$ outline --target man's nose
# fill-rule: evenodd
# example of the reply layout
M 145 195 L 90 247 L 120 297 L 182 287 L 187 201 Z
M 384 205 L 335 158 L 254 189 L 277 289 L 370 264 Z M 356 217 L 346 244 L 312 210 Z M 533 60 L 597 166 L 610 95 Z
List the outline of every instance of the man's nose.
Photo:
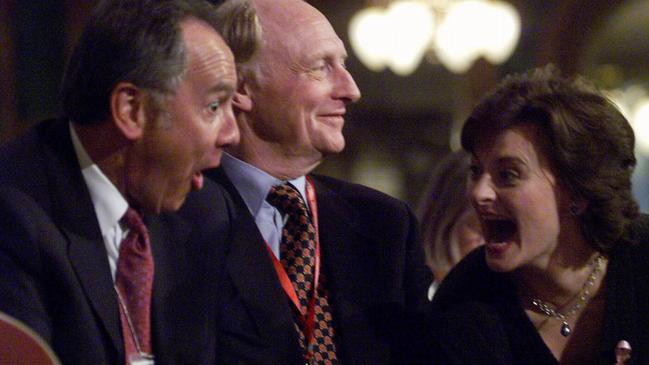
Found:
M 345 100 L 346 103 L 353 103 L 358 101 L 361 97 L 361 93 L 359 89 L 352 76 L 346 68 L 342 67 L 341 68 L 338 74 L 334 92 L 335 92 L 335 97 L 341 99 Z
M 237 125 L 236 119 L 233 112 L 232 106 L 233 105 L 229 104 L 224 112 L 224 120 L 223 125 L 217 137 L 216 144 L 216 148 L 223 148 L 227 147 L 231 145 L 235 145 L 239 143 L 240 137 L 239 129 Z

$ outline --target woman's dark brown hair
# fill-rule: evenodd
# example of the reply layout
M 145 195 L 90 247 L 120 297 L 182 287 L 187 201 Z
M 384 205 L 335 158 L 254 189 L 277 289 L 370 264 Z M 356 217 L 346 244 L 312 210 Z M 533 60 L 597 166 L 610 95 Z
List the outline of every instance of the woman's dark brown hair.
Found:
M 550 65 L 524 73 L 506 77 L 491 94 L 487 95 L 475 108 L 463 127 L 461 138 L 463 148 L 472 153 L 478 143 L 520 123 L 534 123 L 547 138 L 549 157 L 555 172 L 563 185 L 576 196 L 584 199 L 587 203 L 586 209 L 580 216 L 582 231 L 587 241 L 600 251 L 607 252 L 619 241 L 638 214 L 638 207 L 632 196 L 631 187 L 631 177 L 636 161 L 634 154 L 634 135 L 631 126 L 617 108 L 590 83 L 579 77 L 571 78 L 562 76 L 556 67 Z

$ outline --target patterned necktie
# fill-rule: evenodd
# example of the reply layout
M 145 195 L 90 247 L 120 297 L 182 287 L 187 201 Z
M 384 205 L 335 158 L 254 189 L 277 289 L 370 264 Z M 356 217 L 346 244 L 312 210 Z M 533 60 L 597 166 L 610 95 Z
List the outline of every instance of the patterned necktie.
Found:
M 129 230 L 127 236 L 121 241 L 115 281 L 115 285 L 118 295 L 121 324 L 125 347 L 126 364 L 130 364 L 131 357 L 145 354 L 152 354 L 150 324 L 150 309 L 152 288 L 154 272 L 154 264 L 150 244 L 148 232 L 139 214 L 134 210 L 129 208 L 123 217 L 121 221 Z
M 280 247 L 281 262 L 294 287 L 303 312 L 305 312 L 312 293 L 314 282 L 315 254 L 315 247 L 316 232 L 305 203 L 299 192 L 291 185 L 287 183 L 282 185 L 272 187 L 266 200 L 288 218 L 283 229 Z M 321 272 L 314 309 L 315 313 L 313 361 L 317 364 L 338 364 L 335 345 L 333 341 L 334 333 L 332 322 L 331 309 L 328 303 L 328 294 L 324 286 L 323 274 Z M 306 339 L 303 331 L 296 320 L 295 326 L 299 335 L 301 347 L 306 350 Z

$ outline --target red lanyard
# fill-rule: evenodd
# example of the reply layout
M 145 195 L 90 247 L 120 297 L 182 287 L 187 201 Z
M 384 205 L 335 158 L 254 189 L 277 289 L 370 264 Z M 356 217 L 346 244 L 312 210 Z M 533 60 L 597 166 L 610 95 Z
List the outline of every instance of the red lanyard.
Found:
M 306 190 L 307 198 L 315 230 L 315 257 L 314 280 L 312 291 L 312 295 L 307 306 L 306 311 L 303 310 L 300 304 L 294 287 L 283 266 L 274 254 L 268 244 L 266 245 L 272 260 L 281 285 L 283 289 L 299 313 L 299 320 L 303 333 L 304 333 L 308 351 L 306 357 L 307 361 L 312 355 L 311 347 L 314 337 L 315 315 L 315 305 L 320 269 L 320 252 L 318 222 L 318 218 L 315 188 L 309 176 L 306 176 Z

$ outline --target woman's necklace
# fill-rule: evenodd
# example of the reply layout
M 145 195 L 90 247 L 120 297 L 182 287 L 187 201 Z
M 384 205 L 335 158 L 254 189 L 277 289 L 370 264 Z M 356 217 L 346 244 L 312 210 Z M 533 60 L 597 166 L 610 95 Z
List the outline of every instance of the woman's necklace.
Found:
M 549 317 L 559 319 L 562 323 L 560 331 L 562 336 L 567 337 L 571 334 L 571 328 L 568 322 L 569 318 L 571 317 L 585 306 L 589 299 L 591 294 L 591 289 L 595 283 L 601 272 L 605 258 L 603 255 L 598 255 L 593 262 L 593 269 L 580 290 L 576 296 L 577 300 L 567 311 L 562 313 L 555 305 L 537 298 L 532 298 L 531 301 L 532 305 L 540 310 L 544 314 Z

